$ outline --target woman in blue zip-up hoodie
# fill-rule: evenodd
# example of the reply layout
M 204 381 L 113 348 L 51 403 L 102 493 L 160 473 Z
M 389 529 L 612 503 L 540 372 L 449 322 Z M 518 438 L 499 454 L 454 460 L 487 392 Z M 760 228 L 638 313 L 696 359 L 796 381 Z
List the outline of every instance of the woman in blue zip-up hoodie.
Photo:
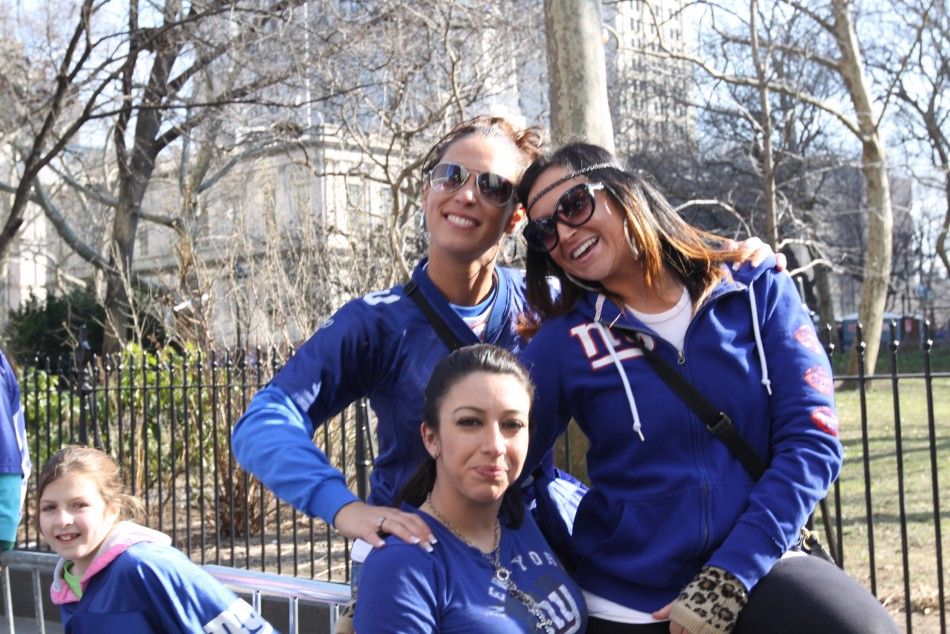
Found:
M 579 506 L 572 536 L 580 561 L 574 573 L 590 608 L 589 632 L 856 632 L 896 632 L 893 621 L 873 596 L 833 565 L 795 551 L 799 530 L 838 474 L 842 457 L 830 366 L 789 276 L 774 272 L 769 264 L 732 271 L 725 265 L 732 257 L 717 238 L 687 225 L 654 187 L 620 167 L 605 149 L 581 143 L 566 146 L 530 165 L 518 189 L 529 220 L 523 231 L 530 248 L 527 263 L 527 296 L 539 328 L 524 353 L 537 385 L 530 465 L 551 445 L 573 416 L 589 439 L 588 470 L 592 488 Z M 733 421 L 740 435 L 769 466 L 757 480 L 651 367 L 631 337 L 653 351 Z M 549 274 L 559 278 L 563 294 L 553 300 L 547 292 Z

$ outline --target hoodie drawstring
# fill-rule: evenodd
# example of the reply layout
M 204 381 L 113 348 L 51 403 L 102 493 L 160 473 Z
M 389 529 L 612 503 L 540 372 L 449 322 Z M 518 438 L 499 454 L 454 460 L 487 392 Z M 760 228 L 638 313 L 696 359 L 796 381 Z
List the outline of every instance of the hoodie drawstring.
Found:
M 612 336 L 600 322 L 600 317 L 603 305 L 606 298 L 602 295 L 599 295 L 596 304 L 595 318 L 594 322 L 597 326 L 612 358 L 613 364 L 617 371 L 621 379 L 627 399 L 628 404 L 633 420 L 633 432 L 640 438 L 641 442 L 646 441 L 642 432 L 642 426 L 634 397 L 629 382 L 627 375 L 619 359 L 612 341 Z
M 769 395 L 772 395 L 771 382 L 769 378 L 768 367 L 760 330 L 756 303 L 753 288 L 753 284 L 751 281 L 748 286 L 748 295 L 751 309 L 753 332 L 756 343 L 756 347 L 762 370 L 762 375 L 761 382 L 765 387 Z

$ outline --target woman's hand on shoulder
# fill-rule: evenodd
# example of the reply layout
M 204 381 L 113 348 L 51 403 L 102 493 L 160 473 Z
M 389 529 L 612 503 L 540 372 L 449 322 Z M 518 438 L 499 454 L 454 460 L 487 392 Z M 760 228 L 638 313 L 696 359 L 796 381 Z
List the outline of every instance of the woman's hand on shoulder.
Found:
M 405 512 L 391 507 L 375 506 L 359 501 L 344 505 L 337 513 L 333 522 L 337 531 L 351 539 L 362 539 L 378 549 L 385 545 L 382 535 L 393 534 L 408 543 L 415 543 L 425 550 L 431 552 L 432 546 L 437 541 L 430 528 L 418 514 Z
M 774 255 L 776 259 L 775 270 L 780 271 L 786 270 L 787 264 L 787 260 L 785 255 L 780 252 L 774 252 L 770 245 L 764 242 L 759 238 L 754 236 L 740 242 L 728 241 L 725 246 L 729 250 L 738 250 L 740 254 L 732 267 L 737 270 L 741 265 L 747 262 L 753 267 L 756 267 L 770 256 Z

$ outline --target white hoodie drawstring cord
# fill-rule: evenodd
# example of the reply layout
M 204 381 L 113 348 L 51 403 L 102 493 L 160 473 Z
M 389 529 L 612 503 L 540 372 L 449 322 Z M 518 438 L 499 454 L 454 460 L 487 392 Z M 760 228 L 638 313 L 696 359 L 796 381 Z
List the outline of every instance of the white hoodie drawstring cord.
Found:
M 635 401 L 629 381 L 614 347 L 612 341 L 612 336 L 603 325 L 600 321 L 600 317 L 601 311 L 605 297 L 601 295 L 597 299 L 595 317 L 594 322 L 597 326 L 612 358 L 613 363 L 621 379 L 627 399 L 628 404 L 633 420 L 633 432 L 640 438 L 641 442 L 646 441 L 642 432 L 642 427 Z
M 765 387 L 769 395 L 772 395 L 771 382 L 769 378 L 768 367 L 760 330 L 754 293 L 753 290 L 753 284 L 750 282 L 748 286 L 748 295 L 751 309 L 753 330 L 756 343 L 756 347 L 762 370 L 762 377 L 761 382 Z
M 600 321 L 603 305 L 606 299 L 601 293 L 596 300 L 594 322 L 598 328 L 610 354 L 614 366 L 622 382 L 633 421 L 633 431 L 640 438 L 641 442 L 646 441 L 642 432 L 642 427 L 636 404 L 627 375 L 613 345 L 611 335 Z M 761 382 L 770 396 L 772 393 L 766 357 L 759 325 L 757 307 L 755 301 L 753 285 L 750 283 L 748 287 L 748 294 L 752 318 L 753 331 L 756 344 L 756 348 L 762 370 L 762 377 Z

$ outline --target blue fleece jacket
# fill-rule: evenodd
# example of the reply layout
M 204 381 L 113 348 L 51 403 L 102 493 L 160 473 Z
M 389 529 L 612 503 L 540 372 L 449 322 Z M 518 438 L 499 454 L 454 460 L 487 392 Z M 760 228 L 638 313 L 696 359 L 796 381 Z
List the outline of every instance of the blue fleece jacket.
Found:
M 331 522 L 341 507 L 358 499 L 348 489 L 343 475 L 311 441 L 316 428 L 357 399 L 367 396 L 377 417 L 379 448 L 371 478 L 370 503 L 391 506 L 398 490 L 412 476 L 425 455 L 419 432 L 425 385 L 435 364 L 449 352 L 423 313 L 405 293 L 401 285 L 350 301 L 331 316 L 283 367 L 267 387 L 257 393 L 233 431 L 232 444 L 237 461 L 275 493 L 305 513 Z M 482 340 L 517 352 L 523 344 L 514 327 L 525 303 L 523 272 L 496 266 L 496 296 Z M 437 314 L 463 344 L 474 344 L 480 341 L 427 276 L 425 259 L 415 267 L 412 278 Z
M 574 575 L 584 589 L 642 612 L 665 606 L 707 563 L 730 571 L 750 589 L 795 542 L 800 528 L 838 474 L 842 457 L 829 363 L 788 274 L 773 272 L 771 260 L 753 271 L 747 264 L 729 280 L 720 282 L 695 313 L 686 333 L 683 356 L 638 320 L 598 293 L 587 293 L 567 315 L 547 320 L 523 354 L 537 383 L 529 466 L 550 446 L 574 416 L 590 441 L 587 463 L 592 487 L 577 511 L 573 535 L 574 545 L 582 560 Z M 623 329 L 641 332 L 648 344 L 734 422 L 742 436 L 769 465 L 763 477 L 756 482 L 722 442 L 713 436 L 693 411 L 654 372 Z
M 82 596 L 77 598 L 63 577 L 64 559 L 57 564 L 50 592 L 53 602 L 59 604 L 66 634 L 166 634 L 204 632 L 210 634 L 271 634 L 274 629 L 246 603 L 170 545 L 170 540 L 166 535 L 131 522 L 120 522 L 104 541 L 81 579 Z
M 31 464 L 26 436 L 24 414 L 20 399 L 20 389 L 14 371 L 4 354 L 0 351 L 0 473 L 19 475 L 25 479 L 29 476 Z

